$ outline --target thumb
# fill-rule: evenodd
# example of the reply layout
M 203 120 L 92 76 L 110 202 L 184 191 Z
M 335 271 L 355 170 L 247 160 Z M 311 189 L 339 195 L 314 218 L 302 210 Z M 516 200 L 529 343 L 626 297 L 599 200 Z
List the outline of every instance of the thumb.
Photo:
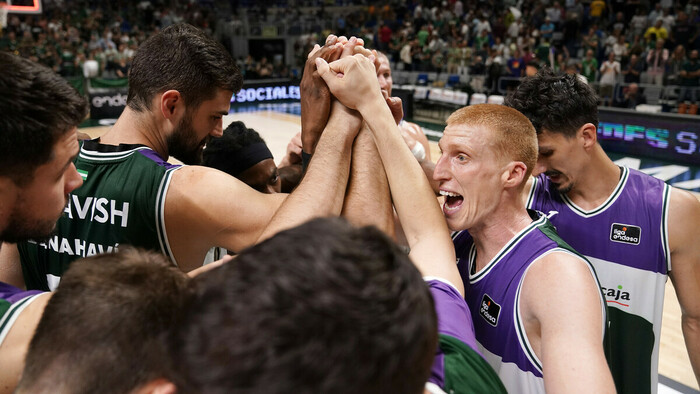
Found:
M 335 77 L 335 73 L 331 70 L 329 64 L 322 58 L 319 57 L 315 59 L 317 71 L 320 76 L 328 83 Z

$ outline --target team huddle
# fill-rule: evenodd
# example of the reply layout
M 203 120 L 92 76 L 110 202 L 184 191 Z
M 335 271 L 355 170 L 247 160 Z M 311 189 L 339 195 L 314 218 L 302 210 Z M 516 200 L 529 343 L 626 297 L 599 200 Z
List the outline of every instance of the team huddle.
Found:
M 1 53 L 0 141 L 0 334 L 0 393 L 139 392 L 143 393 L 316 392 L 432 393 L 657 392 L 658 360 L 665 283 L 670 276 L 683 311 L 683 333 L 695 374 L 700 382 L 700 245 L 693 239 L 700 227 L 700 203 L 694 196 L 640 172 L 613 164 L 597 141 L 597 94 L 577 77 L 544 69 L 524 80 L 502 105 L 484 104 L 460 108 L 450 116 L 439 144 L 441 156 L 434 162 L 419 126 L 403 121 L 402 101 L 391 96 L 391 72 L 385 55 L 365 48 L 361 39 L 331 36 L 309 54 L 300 86 L 302 111 L 299 161 L 303 161 L 303 175 L 287 193 L 279 193 L 280 173 L 274 167 L 256 183 L 236 179 L 251 165 L 273 157 L 256 139 L 232 165 L 216 150 L 232 95 L 241 90 L 243 77 L 224 48 L 190 25 L 174 24 L 141 44 L 130 68 L 127 106 L 113 127 L 98 139 L 77 141 L 77 125 L 86 117 L 86 101 L 56 74 L 34 62 Z M 211 248 L 223 248 L 237 256 L 201 266 Z M 207 154 L 218 169 L 200 165 Z M 171 155 L 185 164 L 169 164 Z

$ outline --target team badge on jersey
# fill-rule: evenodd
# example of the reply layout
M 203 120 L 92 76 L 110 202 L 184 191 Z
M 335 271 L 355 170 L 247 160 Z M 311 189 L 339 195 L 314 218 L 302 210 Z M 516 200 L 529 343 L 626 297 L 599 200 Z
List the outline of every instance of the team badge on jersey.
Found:
M 637 226 L 615 223 L 613 223 L 611 229 L 610 240 L 614 242 L 624 243 L 636 245 L 640 244 L 641 232 L 641 228 Z
M 496 327 L 498 323 L 499 313 L 500 315 L 501 306 L 493 301 L 486 293 L 482 299 L 482 303 L 479 311 L 481 316 L 492 326 Z

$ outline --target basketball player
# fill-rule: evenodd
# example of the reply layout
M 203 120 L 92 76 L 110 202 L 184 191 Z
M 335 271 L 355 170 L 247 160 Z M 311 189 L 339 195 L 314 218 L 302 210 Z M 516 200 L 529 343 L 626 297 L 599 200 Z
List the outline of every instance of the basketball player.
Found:
M 431 160 L 429 143 L 427 138 L 419 125 L 401 119 L 399 125 L 399 129 L 407 145 L 408 145 L 415 157 L 420 163 Z M 378 63 L 377 70 L 377 78 L 379 82 L 380 88 L 386 91 L 388 96 L 391 97 L 393 85 L 393 81 L 391 73 L 390 63 L 388 58 L 383 52 L 377 52 L 377 59 Z
M 392 109 L 399 100 L 383 97 L 372 76 L 376 69 L 363 57 L 356 56 L 329 64 L 317 59 L 319 73 L 328 84 L 333 94 L 342 102 L 359 111 L 372 134 L 387 175 L 393 201 L 410 247 L 410 257 L 423 275 L 429 286 L 434 299 L 438 316 L 438 329 L 440 336 L 438 354 L 434 363 L 429 385 L 432 389 L 443 388 L 450 392 L 506 392 L 493 370 L 475 350 L 476 346 L 470 312 L 462 296 L 464 290 L 457 268 L 454 263 L 455 257 L 446 226 L 427 179 L 399 134 Z M 342 79 L 337 78 L 338 72 L 342 72 Z M 391 216 L 391 210 L 384 215 Z
M 78 257 L 116 250 L 122 243 L 162 252 L 185 272 L 201 265 L 207 251 L 214 245 L 237 251 L 281 230 L 280 222 L 288 227 L 315 216 L 340 213 L 347 180 L 352 142 L 358 129 L 342 108 L 332 111 L 314 156 L 318 164 L 310 166 L 302 182 L 292 194 L 260 194 L 236 179 L 216 170 L 195 165 L 177 166 L 166 163 L 170 154 L 188 164 L 198 164 L 207 139 L 222 134 L 222 116 L 228 113 L 231 96 L 241 88 L 241 76 L 230 56 L 223 47 L 190 25 L 181 24 L 168 27 L 142 44 L 134 57 L 129 75 L 129 93 L 126 108 L 114 126 L 100 138 L 83 144 L 76 162 L 86 184 L 72 195 L 58 226 L 57 234 L 46 242 L 25 243 L 19 247 L 28 288 L 54 289 L 70 262 Z M 321 50 L 321 56 L 338 57 L 343 49 L 331 42 Z
M 73 159 L 78 151 L 76 127 L 87 114 L 87 102 L 66 81 L 47 68 L 23 58 L 0 51 L 0 89 L 3 93 L 0 97 L 0 201 L 0 242 L 16 242 L 35 237 L 45 237 L 52 232 L 66 202 L 66 195 L 81 185 L 82 181 L 73 164 Z M 19 378 L 28 344 L 49 296 L 38 291 L 25 291 L 9 284 L 0 282 L 0 381 L 0 393 L 11 392 Z M 0 250 L 2 254 L 15 246 L 6 244 Z M 17 271 L 8 276 L 21 276 L 21 272 Z
M 596 93 L 573 75 L 556 75 L 545 69 L 532 78 L 525 79 L 514 93 L 506 99 L 506 104 L 524 113 L 532 122 L 538 132 L 539 156 L 535 171 L 538 175 L 525 190 L 528 207 L 548 214 L 563 239 L 592 262 L 607 300 L 610 322 L 609 334 L 612 346 L 610 362 L 618 391 L 625 393 L 655 393 L 658 385 L 658 357 L 665 284 L 670 275 L 681 306 L 683 330 L 687 347 L 696 377 L 700 382 L 700 244 L 696 240 L 700 225 L 700 202 L 692 195 L 633 169 L 618 166 L 610 160 L 597 141 L 598 118 Z
M 161 393 L 175 393 L 175 386 L 167 380 L 170 362 L 160 338 L 177 323 L 191 295 L 188 277 L 159 254 L 125 248 L 116 253 L 93 256 L 73 263 L 48 303 L 30 345 L 22 378 L 15 393 Z
M 211 140 L 207 145 L 203 153 L 203 165 L 208 167 L 215 168 L 237 178 L 259 192 L 269 194 L 281 192 L 281 180 L 279 171 L 274 162 L 273 156 L 265 142 L 255 130 L 247 128 L 243 122 L 234 121 L 223 132 L 223 136 Z

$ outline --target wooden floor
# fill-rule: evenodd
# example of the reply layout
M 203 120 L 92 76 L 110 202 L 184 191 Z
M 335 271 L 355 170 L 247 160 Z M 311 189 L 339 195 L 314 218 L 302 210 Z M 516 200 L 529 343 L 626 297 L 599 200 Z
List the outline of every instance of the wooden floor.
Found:
M 666 286 L 666 298 L 664 307 L 661 337 L 659 370 L 660 374 L 684 385 L 698 390 L 698 386 L 691 367 L 680 327 L 680 309 L 672 284 L 669 280 Z M 280 161 L 285 154 L 288 142 L 300 129 L 300 116 L 270 111 L 258 111 L 232 114 L 224 117 L 224 127 L 234 120 L 239 120 L 244 122 L 248 128 L 252 128 L 259 132 L 269 147 L 274 156 L 276 162 Z M 93 137 L 100 136 L 107 128 L 101 127 L 89 129 L 80 129 Z M 431 156 L 435 161 L 440 154 L 436 143 L 431 141 Z

